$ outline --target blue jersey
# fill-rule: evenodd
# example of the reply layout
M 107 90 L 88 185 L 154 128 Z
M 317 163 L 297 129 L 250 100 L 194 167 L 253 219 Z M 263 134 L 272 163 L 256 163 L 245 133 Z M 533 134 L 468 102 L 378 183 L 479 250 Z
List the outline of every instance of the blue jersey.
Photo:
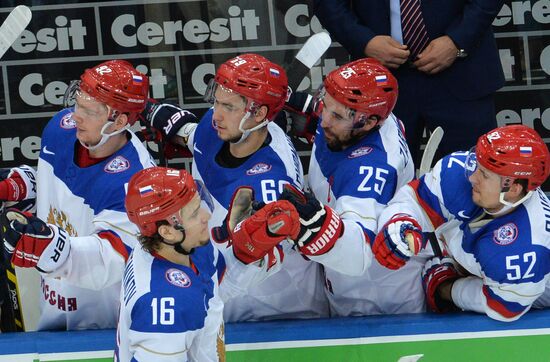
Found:
M 453 284 L 452 297 L 455 304 L 463 309 L 485 313 L 492 318 L 505 321 L 516 320 L 528 310 L 536 299 L 541 296 L 550 277 L 550 202 L 540 188 L 536 189 L 528 199 L 508 213 L 495 217 L 489 215 L 472 201 L 472 186 L 465 175 L 465 161 L 469 152 L 455 152 L 439 161 L 432 171 L 402 189 L 384 212 L 383 219 L 387 219 L 396 213 L 408 213 L 418 220 L 424 231 L 434 231 L 449 253 L 467 272 L 467 276 L 458 280 Z
M 419 276 L 423 260 L 415 260 L 399 271 L 391 271 L 378 264 L 374 259 L 370 248 L 379 227 L 377 218 L 398 189 L 414 178 L 414 166 L 405 139 L 401 123 L 394 115 L 390 115 L 379 129 L 372 131 L 355 144 L 341 151 L 332 151 L 327 147 L 323 129 L 318 127 L 309 168 L 309 184 L 317 199 L 336 210 L 344 222 L 344 233 L 331 250 L 325 254 L 310 258 L 325 265 L 327 295 L 329 299 L 332 315 L 342 316 L 371 314 L 420 312 L 424 310 L 424 300 Z
M 297 153 L 288 136 L 275 124 L 270 122 L 267 127 L 271 141 L 253 154 L 240 166 L 232 168 L 220 166 L 215 158 L 224 144 L 212 126 L 212 109 L 204 116 L 189 139 L 188 144 L 193 153 L 194 160 L 192 173 L 195 178 L 203 181 L 214 200 L 214 209 L 209 225 L 212 227 L 222 225 L 233 194 L 239 186 L 249 186 L 254 189 L 256 201 L 274 202 L 282 191 L 284 184 L 290 183 L 301 189 L 303 185 L 303 169 Z M 283 267 L 280 271 L 249 291 L 247 295 L 236 298 L 226 303 L 224 315 L 227 321 L 238 321 L 280 318 L 305 318 L 326 316 L 328 311 L 326 299 L 323 294 L 321 283 L 321 275 L 318 265 L 306 260 L 287 243 L 283 243 L 285 254 Z M 218 245 L 222 253 L 227 253 L 229 249 L 224 245 Z
M 43 130 L 42 147 L 37 168 L 37 216 L 47 222 L 65 229 L 70 236 L 70 253 L 68 259 L 61 267 L 42 277 L 41 316 L 38 329 L 70 329 L 113 328 L 116 324 L 118 298 L 125 260 L 136 241 L 137 227 L 128 220 L 124 207 L 125 187 L 132 175 L 144 168 L 154 166 L 153 160 L 143 145 L 132 132 L 128 131 L 129 141 L 118 151 L 97 164 L 82 168 L 75 164 L 76 130 L 71 109 L 65 109 L 54 116 Z
M 196 249 L 190 257 L 191 267 L 173 263 L 157 255 L 152 255 L 140 248 L 136 248 L 128 261 L 124 275 L 120 304 L 121 304 L 115 354 L 115 361 L 165 361 L 218 361 L 223 350 L 217 350 L 224 345 L 216 337 L 222 330 L 223 323 L 222 314 L 223 304 L 219 296 L 218 286 L 225 270 L 225 262 L 223 257 L 210 243 Z

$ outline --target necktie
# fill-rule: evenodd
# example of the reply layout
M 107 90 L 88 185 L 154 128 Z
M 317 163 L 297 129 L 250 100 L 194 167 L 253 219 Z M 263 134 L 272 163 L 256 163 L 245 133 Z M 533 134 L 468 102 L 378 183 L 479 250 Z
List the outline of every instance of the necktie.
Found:
M 408 46 L 411 53 L 410 57 L 413 61 L 417 56 L 425 47 L 429 40 L 424 21 L 420 7 L 420 0 L 400 0 L 402 30 L 403 40 L 404 44 Z

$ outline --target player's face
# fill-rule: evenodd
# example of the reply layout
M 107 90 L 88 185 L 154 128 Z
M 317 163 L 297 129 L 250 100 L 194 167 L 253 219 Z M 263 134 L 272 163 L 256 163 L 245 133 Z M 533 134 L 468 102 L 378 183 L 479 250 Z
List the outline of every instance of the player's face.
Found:
M 330 94 L 326 93 L 323 100 L 323 105 L 321 126 L 324 130 L 325 140 L 328 147 L 334 151 L 340 151 L 355 143 L 365 132 L 359 129 L 353 129 L 353 122 L 347 115 L 347 111 L 345 106 L 334 99 Z
M 235 142 L 239 140 L 242 134 L 239 130 L 239 125 L 246 112 L 246 102 L 243 96 L 219 86 L 218 86 L 215 92 L 213 119 L 213 124 L 217 131 L 218 137 L 224 141 L 231 141 Z
M 478 163 L 476 171 L 468 177 L 473 187 L 472 190 L 472 199 L 475 204 L 489 211 L 497 211 L 503 207 L 499 200 L 501 189 L 501 177 L 497 174 L 490 171 Z
M 101 130 L 105 123 L 107 122 L 109 114 L 109 109 L 106 105 L 95 100 L 84 92 L 80 92 L 76 97 L 75 102 L 75 110 L 72 116 L 76 124 L 77 132 L 76 137 L 82 142 L 89 145 L 96 145 L 101 139 Z
M 209 233 L 208 222 L 211 216 L 208 210 L 201 207 L 201 200 L 198 193 L 196 193 L 192 200 L 180 210 L 180 215 L 182 219 L 182 223 L 186 233 L 184 244 L 184 248 L 188 250 L 199 246 L 206 245 L 209 241 L 210 237 Z

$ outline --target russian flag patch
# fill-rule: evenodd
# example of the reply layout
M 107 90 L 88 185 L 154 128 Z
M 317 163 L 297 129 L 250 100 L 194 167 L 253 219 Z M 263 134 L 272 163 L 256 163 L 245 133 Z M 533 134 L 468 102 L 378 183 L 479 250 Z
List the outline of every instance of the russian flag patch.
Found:
M 280 72 L 276 69 L 272 68 L 270 68 L 270 74 L 273 76 L 278 78 L 280 76 Z
M 376 75 L 375 78 L 377 85 L 386 85 L 388 79 L 386 75 Z
M 519 152 L 520 150 L 520 155 L 526 157 L 530 157 L 532 154 L 532 147 L 528 146 L 520 146 Z
M 153 193 L 153 189 L 151 185 L 147 185 L 149 186 L 141 187 L 140 186 L 139 190 L 141 196 L 146 196 L 152 193 Z
M 143 80 L 142 76 L 138 75 L 133 75 L 133 81 L 136 83 L 141 83 Z

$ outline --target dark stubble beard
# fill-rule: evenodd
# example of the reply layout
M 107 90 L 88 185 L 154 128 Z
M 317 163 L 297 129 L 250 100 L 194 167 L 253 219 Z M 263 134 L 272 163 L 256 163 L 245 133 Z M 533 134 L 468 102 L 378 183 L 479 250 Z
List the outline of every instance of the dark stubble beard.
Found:
M 359 130 L 351 130 L 349 136 L 344 140 L 339 139 L 335 137 L 331 140 L 325 139 L 327 146 L 331 151 L 335 152 L 339 152 L 359 142 L 368 132 Z

